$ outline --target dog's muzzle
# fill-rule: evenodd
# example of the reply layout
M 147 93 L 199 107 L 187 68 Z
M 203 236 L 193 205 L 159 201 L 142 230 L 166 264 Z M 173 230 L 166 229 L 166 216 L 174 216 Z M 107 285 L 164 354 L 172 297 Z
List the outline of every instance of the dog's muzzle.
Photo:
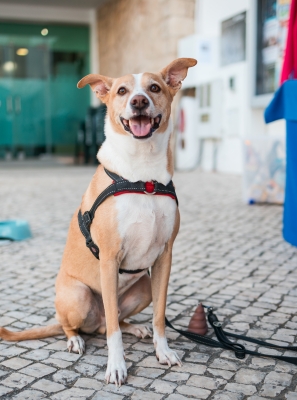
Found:
M 150 117 L 146 115 L 142 115 L 134 116 L 129 119 L 127 119 L 120 117 L 121 122 L 125 130 L 133 135 L 134 138 L 139 139 L 145 139 L 151 137 L 154 131 L 155 131 L 159 128 L 161 121 L 163 115 L 160 114 L 154 118 Z

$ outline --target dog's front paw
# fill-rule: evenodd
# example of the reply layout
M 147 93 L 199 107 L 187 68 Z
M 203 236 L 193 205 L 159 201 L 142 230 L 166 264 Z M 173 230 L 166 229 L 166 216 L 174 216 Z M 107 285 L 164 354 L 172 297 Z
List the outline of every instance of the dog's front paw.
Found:
M 85 350 L 85 343 L 83 339 L 79 336 L 72 336 L 67 342 L 67 348 L 69 352 L 75 352 L 73 353 L 83 354 Z
M 156 342 L 156 356 L 160 364 L 166 364 L 170 366 L 177 365 L 181 367 L 182 363 L 179 357 L 176 352 L 170 349 L 167 343 L 167 342 L 166 338 L 159 338 Z
M 108 359 L 108 363 L 106 372 L 105 377 L 107 383 L 115 383 L 115 385 L 120 387 L 120 386 L 126 382 L 127 378 L 127 370 L 124 358 L 122 354 L 112 354 L 114 355 L 109 355 Z

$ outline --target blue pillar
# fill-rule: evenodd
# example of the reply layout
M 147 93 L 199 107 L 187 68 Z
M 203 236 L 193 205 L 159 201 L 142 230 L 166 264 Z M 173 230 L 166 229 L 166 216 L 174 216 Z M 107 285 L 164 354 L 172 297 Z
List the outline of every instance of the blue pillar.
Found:
M 286 119 L 286 152 L 287 156 L 286 169 L 286 181 L 283 226 L 283 235 L 284 239 L 293 245 L 297 247 L 297 80 L 288 80 L 279 88 L 271 102 L 266 109 L 264 114 L 266 123 L 272 122 L 279 119 Z

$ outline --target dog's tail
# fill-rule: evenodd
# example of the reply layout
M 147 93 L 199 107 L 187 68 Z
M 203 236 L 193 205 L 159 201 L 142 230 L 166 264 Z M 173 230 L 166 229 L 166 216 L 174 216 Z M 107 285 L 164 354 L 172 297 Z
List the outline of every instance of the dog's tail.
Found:
M 17 332 L 11 331 L 3 327 L 0 327 L 0 338 L 1 338 L 8 341 L 19 341 L 33 339 L 39 339 L 53 336 L 63 334 L 64 332 L 61 325 L 59 324 L 54 324 L 56 325 L 51 325 L 43 327 L 38 328 L 34 328 L 27 330 L 19 332 Z

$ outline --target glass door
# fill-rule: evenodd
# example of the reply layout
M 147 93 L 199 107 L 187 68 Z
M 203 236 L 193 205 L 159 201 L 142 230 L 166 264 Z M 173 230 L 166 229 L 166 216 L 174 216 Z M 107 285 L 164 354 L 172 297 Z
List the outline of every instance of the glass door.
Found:
M 49 91 L 50 87 L 49 80 L 50 76 L 49 72 L 50 58 L 49 46 L 44 39 L 32 37 L 26 37 L 0 36 L 0 145 L 1 151 L 5 153 L 6 158 L 14 157 L 33 156 L 36 152 L 40 153 L 51 152 L 52 142 L 50 111 L 50 95 Z
M 77 147 L 77 133 L 90 105 L 90 90 L 78 90 L 76 85 L 81 78 L 89 73 L 89 27 L 73 25 L 12 23 L 0 21 L 0 160 L 4 158 L 16 158 L 38 156 L 47 152 L 55 156 L 62 156 L 73 157 Z

